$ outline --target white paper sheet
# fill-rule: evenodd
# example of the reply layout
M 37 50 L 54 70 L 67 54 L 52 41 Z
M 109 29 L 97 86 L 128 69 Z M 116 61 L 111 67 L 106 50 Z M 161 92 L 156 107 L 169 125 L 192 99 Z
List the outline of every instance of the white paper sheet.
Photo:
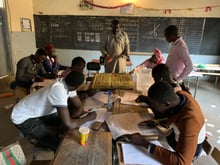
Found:
M 135 100 L 140 94 L 132 92 L 125 92 L 123 97 L 121 97 L 121 102 L 119 103 L 124 104 L 130 105 L 143 106 L 149 106 L 145 103 L 141 102 L 142 103 L 137 103 Z
M 94 97 L 88 97 L 88 99 L 87 97 L 83 103 L 83 105 L 85 109 L 98 108 L 104 106 L 104 103 L 103 102 L 93 98 Z
M 95 120 L 89 121 L 81 125 L 80 127 L 90 127 L 93 123 L 97 121 L 102 122 L 104 122 L 112 113 L 111 112 L 107 112 L 107 109 L 105 108 L 96 108 L 91 111 L 96 111 L 97 115 Z
M 113 139 L 115 139 L 125 134 L 131 134 L 139 132 L 140 134 L 145 135 L 153 135 L 158 134 L 158 131 L 155 129 L 141 129 L 138 127 L 138 123 L 150 119 L 149 115 L 146 113 L 125 113 L 121 114 L 117 114 L 109 116 L 106 122 L 112 134 Z
M 122 149 L 123 159 L 125 164 L 132 164 L 149 165 L 162 165 L 162 164 L 153 158 L 143 147 L 130 144 L 128 144 L 122 143 Z

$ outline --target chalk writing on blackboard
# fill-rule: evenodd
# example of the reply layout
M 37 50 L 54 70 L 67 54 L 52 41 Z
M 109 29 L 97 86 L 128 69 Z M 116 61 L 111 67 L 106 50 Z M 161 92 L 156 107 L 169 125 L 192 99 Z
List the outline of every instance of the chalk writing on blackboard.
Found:
M 152 52 L 155 47 L 159 48 L 164 53 L 168 53 L 169 49 L 169 45 L 165 39 L 164 34 L 164 29 L 169 25 L 173 24 L 178 26 L 180 32 L 188 46 L 190 54 L 195 54 L 220 55 L 220 36 L 215 35 L 219 28 L 220 30 L 220 19 L 216 18 L 185 18 L 173 17 L 175 18 L 167 17 L 135 17 L 129 16 L 125 17 L 113 16 L 86 16 L 42 15 L 34 15 L 36 43 L 37 47 L 41 47 L 49 43 L 53 43 L 56 48 L 67 49 L 92 50 L 99 50 L 100 38 L 103 32 L 111 29 L 111 23 L 113 19 L 120 19 L 122 29 L 126 31 L 129 37 L 131 50 L 133 52 Z

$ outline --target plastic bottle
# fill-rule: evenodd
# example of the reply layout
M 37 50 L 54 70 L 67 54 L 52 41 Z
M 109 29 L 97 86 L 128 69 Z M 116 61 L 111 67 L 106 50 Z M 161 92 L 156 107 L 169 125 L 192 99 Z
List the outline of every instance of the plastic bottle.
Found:
M 111 91 L 108 91 L 108 96 L 107 109 L 108 111 L 112 111 L 113 106 L 113 102 L 112 93 Z

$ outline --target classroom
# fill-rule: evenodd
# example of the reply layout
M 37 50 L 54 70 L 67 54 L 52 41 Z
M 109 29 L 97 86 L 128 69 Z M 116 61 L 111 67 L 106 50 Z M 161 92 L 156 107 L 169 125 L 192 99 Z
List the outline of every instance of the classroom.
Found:
M 84 58 L 86 63 L 99 60 L 102 55 L 99 48 L 100 36 L 103 31 L 110 29 L 112 19 L 120 19 L 121 26 L 128 34 L 130 42 L 131 50 L 129 55 L 132 65 L 126 67 L 126 72 L 132 71 L 137 66 L 145 60 L 151 57 L 154 48 L 160 49 L 163 55 L 164 60 L 166 61 L 171 45 L 165 41 L 164 31 L 167 26 L 171 24 L 176 24 L 181 34 L 188 45 L 190 57 L 194 67 L 207 65 L 207 68 L 214 66 L 218 67 L 214 72 L 208 73 L 202 71 L 199 76 L 192 74 L 185 80 L 191 89 L 191 93 L 201 106 L 204 112 L 207 124 L 207 130 L 208 139 L 213 148 L 220 149 L 220 129 L 215 121 L 218 121 L 220 115 L 218 110 L 220 106 L 218 101 L 220 89 L 218 78 L 219 76 L 220 54 L 220 35 L 218 35 L 220 27 L 220 2 L 217 0 L 198 0 L 194 1 L 188 0 L 178 1 L 172 0 L 168 1 L 160 0 L 155 1 L 151 0 L 120 0 L 116 1 L 106 0 L 23 0 L 16 1 L 10 0 L 0 0 L 1 15 L 0 16 L 0 41 L 0 97 L 1 101 L 0 108 L 5 110 L 5 106 L 15 104 L 15 102 L 8 101 L 11 96 L 3 96 L 2 91 L 10 85 L 7 80 L 7 87 L 2 83 L 4 78 L 10 77 L 14 77 L 18 61 L 22 58 L 34 53 L 39 48 L 41 48 L 50 43 L 54 45 L 56 49 L 56 54 L 61 64 L 65 66 L 71 66 L 72 59 L 79 56 Z M 13 140 L 5 140 L 3 137 L 0 146 L 8 145 Z M 114 108 L 118 106 L 121 111 L 125 111 L 126 107 L 115 104 Z M 58 158 L 61 155 L 56 155 L 57 162 L 53 159 L 54 164 L 63 160 Z M 114 151 L 108 151 L 108 147 L 113 147 L 109 144 L 105 144 L 109 146 L 103 148 L 110 153 Z M 102 64 L 99 73 L 104 73 L 104 67 Z M 110 138 L 108 134 L 102 134 L 103 138 Z M 209 103 L 203 94 L 211 98 Z M 87 68 L 82 72 L 87 75 Z M 118 90 L 119 96 L 121 94 Z M 100 145 L 102 141 L 97 144 Z M 99 150 L 97 153 L 101 154 Z

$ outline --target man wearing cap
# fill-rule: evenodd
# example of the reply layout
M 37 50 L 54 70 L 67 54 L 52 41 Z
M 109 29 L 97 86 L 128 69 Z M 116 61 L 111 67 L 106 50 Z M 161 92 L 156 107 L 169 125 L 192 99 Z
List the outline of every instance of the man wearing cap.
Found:
M 84 76 L 81 72 L 73 71 L 64 79 L 60 79 L 50 85 L 40 89 L 32 93 L 21 100 L 14 106 L 11 116 L 11 120 L 20 131 L 25 135 L 33 137 L 39 140 L 43 144 L 55 151 L 60 141 L 60 134 L 62 134 L 65 129 L 74 129 L 78 127 L 82 124 L 88 121 L 92 120 L 96 118 L 96 113 L 94 112 L 89 113 L 88 115 L 82 118 L 77 118 L 83 113 L 83 108 L 79 98 L 76 92 L 77 87 L 82 84 L 84 80 Z M 71 104 L 73 109 L 71 111 L 71 115 L 68 109 L 68 104 Z M 47 127 L 49 126 L 53 126 L 53 131 Z
M 62 65 L 58 62 L 57 57 L 55 54 L 56 50 L 53 44 L 49 44 L 45 46 L 45 48 L 48 53 L 48 55 L 47 55 L 45 60 L 43 61 L 43 65 L 45 69 L 48 73 L 52 73 L 57 74 L 59 70 L 64 70 L 68 67 Z

